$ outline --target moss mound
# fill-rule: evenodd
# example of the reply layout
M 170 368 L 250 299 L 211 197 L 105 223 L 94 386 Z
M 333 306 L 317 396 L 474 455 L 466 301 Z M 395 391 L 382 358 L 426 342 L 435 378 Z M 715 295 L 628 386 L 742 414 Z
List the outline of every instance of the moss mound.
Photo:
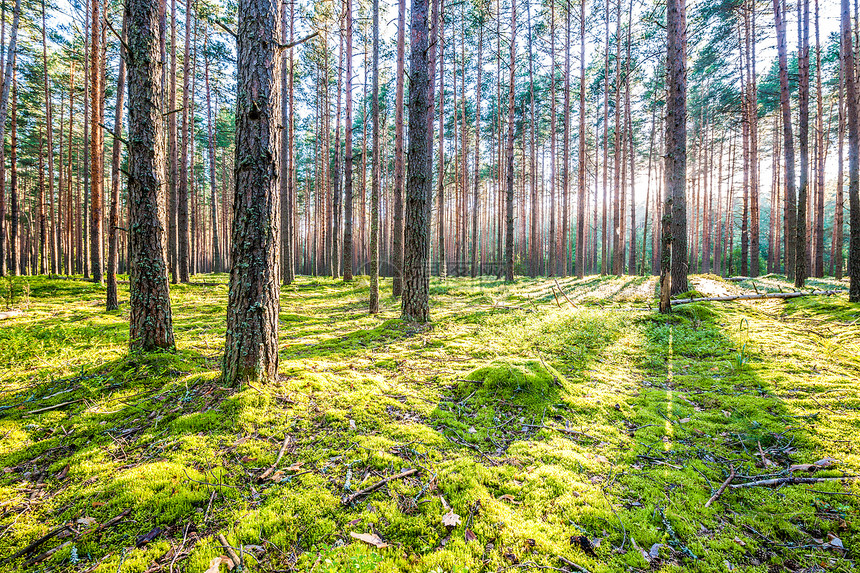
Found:
M 560 383 L 561 376 L 556 370 L 538 360 L 528 359 L 505 358 L 494 360 L 487 365 L 474 370 L 466 376 L 464 384 L 470 387 L 477 386 L 478 393 L 486 394 L 491 393 L 497 394 L 501 397 L 509 399 L 524 395 L 531 397 L 545 396 Z

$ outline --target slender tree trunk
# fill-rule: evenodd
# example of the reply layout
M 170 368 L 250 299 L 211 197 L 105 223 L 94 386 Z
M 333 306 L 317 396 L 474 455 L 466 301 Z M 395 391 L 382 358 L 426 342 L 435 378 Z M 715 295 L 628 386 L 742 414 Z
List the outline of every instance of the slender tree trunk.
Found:
M 821 70 L 822 66 L 820 32 L 819 27 L 819 0 L 815 0 L 816 82 L 816 147 L 817 151 L 815 172 L 816 176 L 814 196 L 814 219 L 815 223 L 813 232 L 812 269 L 813 277 L 824 277 L 824 187 L 826 147 L 825 138 L 822 84 L 822 75 Z
M 345 0 L 346 34 L 346 56 L 345 133 L 345 158 L 344 211 L 343 262 L 344 267 L 343 280 L 347 282 L 353 280 L 353 150 L 352 117 L 352 47 L 353 33 L 352 0 Z
M 11 108 L 10 159 L 10 197 L 11 211 L 9 252 L 10 256 L 10 265 L 13 276 L 21 275 L 21 260 L 19 246 L 19 219 L 20 215 L 18 189 L 17 149 L 18 145 L 17 138 L 17 71 L 14 67 L 11 72 L 12 80 Z
M 556 223 L 557 219 L 556 208 L 557 183 L 556 168 L 556 140 L 557 136 L 556 113 L 556 60 L 555 37 L 555 0 L 551 3 L 550 30 L 550 52 L 551 67 L 550 92 L 550 191 L 549 238 L 549 252 L 547 268 L 547 275 L 551 277 L 557 275 L 558 258 L 560 249 Z
M 103 179 L 102 175 L 103 159 L 103 140 L 101 106 L 101 101 L 104 96 L 101 81 L 101 46 L 100 5 L 99 0 L 91 0 L 91 59 L 90 63 L 91 111 L 90 168 L 91 172 L 90 201 L 90 255 L 92 278 L 94 282 L 101 283 L 103 279 L 103 202 Z
M 685 192 L 686 182 L 686 16 L 685 0 L 667 0 L 667 62 L 668 86 L 666 132 L 666 177 L 667 211 L 671 211 L 671 230 L 670 245 L 666 242 L 664 229 L 663 277 L 665 282 L 667 258 L 671 251 L 671 273 L 670 290 L 672 294 L 688 291 L 687 276 L 688 270 L 686 204 Z M 661 298 L 661 311 L 668 311 L 668 299 L 665 309 Z
M 471 263 L 471 277 L 475 278 L 478 272 L 478 247 L 479 235 L 478 228 L 481 209 L 480 208 L 479 186 L 480 182 L 480 152 L 481 130 L 481 88 L 483 65 L 483 21 L 484 15 L 482 11 L 478 16 L 478 40 L 476 64 L 477 68 L 475 127 L 475 155 L 473 199 L 471 204 L 472 214 L 472 235 L 470 259 Z M 532 107 L 532 116 L 534 120 L 534 107 Z
M 586 214 L 586 132 L 586 108 L 585 45 L 585 8 L 586 0 L 580 0 L 580 79 L 578 153 L 578 190 L 575 270 L 576 276 L 582 278 L 585 272 Z
M 373 20 L 373 39 L 372 72 L 373 76 L 372 95 L 372 126 L 373 130 L 372 141 L 372 161 L 370 243 L 370 291 L 369 312 L 376 315 L 379 311 L 379 246 L 380 158 L 381 153 L 379 132 L 380 128 L 379 109 L 379 0 L 373 0 L 372 4 Z
M 808 133 L 809 129 L 809 0 L 799 0 L 798 6 L 799 18 L 801 23 L 799 27 L 799 54 L 798 58 L 799 80 L 798 92 L 799 108 L 800 179 L 798 191 L 796 246 L 795 255 L 795 286 L 799 288 L 804 286 L 808 273 L 807 264 L 807 228 L 809 153 Z
M 393 205 L 392 271 L 393 275 L 392 290 L 393 296 L 398 297 L 402 294 L 403 268 L 403 207 L 405 179 L 404 174 L 404 112 L 405 37 L 406 0 L 398 0 L 398 24 L 397 47 L 395 112 L 394 174 Z
M 14 10 L 9 42 L 6 54 L 6 62 L 3 77 L 2 91 L 0 91 L 0 142 L 5 141 L 5 133 L 7 118 L 9 98 L 17 52 L 17 38 L 21 6 L 21 0 L 16 0 Z M 0 187 L 0 276 L 5 276 L 7 271 L 6 256 L 5 192 Z M 0 165 L 5 165 L 4 153 L 5 155 L 4 145 L 0 145 Z M 5 184 L 5 176 L 4 179 L 0 184 Z M 13 251 L 12 256 L 18 256 Z
M 774 0 L 775 21 L 779 66 L 780 94 L 780 101 L 782 117 L 785 163 L 785 269 L 789 279 L 794 279 L 796 267 L 795 255 L 797 251 L 796 244 L 798 226 L 795 187 L 795 159 L 793 133 L 791 123 L 790 94 L 784 13 L 784 0 Z
M 191 5 L 187 4 L 185 10 L 184 46 L 183 59 L 182 116 L 181 149 L 179 163 L 179 182 L 176 200 L 177 204 L 177 254 L 178 280 L 182 283 L 189 282 L 189 163 L 190 133 L 189 124 L 191 116 L 189 102 L 191 87 L 191 52 L 190 48 L 191 30 Z
M 845 82 L 844 65 L 840 61 L 838 81 L 838 148 L 837 173 L 833 235 L 831 245 L 831 264 L 830 273 L 838 279 L 842 279 L 843 265 L 844 219 L 844 143 L 846 127 L 845 106 Z
M 433 11 L 431 28 L 438 41 L 433 41 L 430 49 L 433 53 L 431 60 L 431 67 L 438 63 L 439 73 L 439 103 L 437 112 L 438 116 L 438 156 L 437 199 L 438 219 L 437 224 L 438 276 L 444 280 L 447 275 L 447 263 L 446 240 L 444 170 L 445 166 L 444 151 L 444 104 L 445 100 L 444 93 L 444 21 L 442 13 L 444 6 L 441 0 L 433 0 Z M 435 81 L 435 74 L 431 74 L 430 81 Z
M 511 28 L 508 103 L 507 148 L 507 165 L 506 178 L 507 182 L 506 201 L 505 267 L 505 282 L 513 282 L 514 278 L 514 151 L 514 116 L 515 94 L 516 22 L 516 2 L 512 2 L 511 11 Z M 566 257 L 566 253 L 561 256 Z
M 855 56 L 850 27 L 851 20 L 848 0 L 841 0 L 841 50 L 840 55 L 846 88 L 848 133 L 849 177 L 849 199 L 850 227 L 848 272 L 850 280 L 849 301 L 860 302 L 860 117 L 858 117 L 857 78 L 855 71 Z
M 159 11 L 157 3 L 152 0 L 125 0 L 125 19 L 128 23 L 128 45 L 130 49 L 128 68 L 129 112 L 129 169 L 130 301 L 130 349 L 144 351 L 173 348 L 174 342 L 169 288 L 164 257 L 163 200 L 160 195 L 164 156 L 160 92 L 162 71 L 159 62 L 159 43 L 158 39 Z
M 118 263 L 118 238 L 120 189 L 121 137 L 123 121 L 123 113 L 125 82 L 125 60 L 127 56 L 123 47 L 121 45 L 117 80 L 115 114 L 113 128 L 112 157 L 111 170 L 111 204 L 109 218 L 108 240 L 109 246 L 107 270 L 107 293 L 106 310 L 117 310 L 119 307 L 116 276 Z M 127 21 L 123 17 L 122 33 L 124 39 L 127 35 Z

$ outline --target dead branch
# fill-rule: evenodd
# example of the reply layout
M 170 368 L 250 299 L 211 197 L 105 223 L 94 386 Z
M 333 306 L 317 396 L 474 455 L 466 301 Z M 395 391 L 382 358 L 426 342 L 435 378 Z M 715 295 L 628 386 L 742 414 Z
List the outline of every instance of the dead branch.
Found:
M 222 546 L 228 554 L 228 555 L 233 562 L 234 568 L 238 568 L 241 567 L 241 562 L 238 556 L 233 548 L 226 539 L 223 534 L 219 533 L 218 535 L 218 539 Z
M 259 476 L 258 480 L 261 481 L 267 478 L 273 473 L 280 462 L 291 440 L 291 436 L 287 433 L 280 448 L 276 459 L 273 465 L 266 470 Z
M 751 294 L 731 295 L 712 297 L 691 297 L 688 299 L 672 300 L 672 305 L 679 305 L 700 302 L 731 301 L 738 300 L 773 299 L 785 299 L 809 296 L 830 296 L 844 293 L 846 291 L 840 290 L 827 290 L 825 291 L 797 292 L 777 293 Z
M 733 489 L 763 486 L 787 485 L 807 484 L 830 481 L 839 481 L 851 479 L 856 479 L 860 476 L 842 476 L 840 477 L 787 477 L 761 480 L 740 484 L 736 484 L 729 486 Z
M 83 399 L 76 400 L 65 402 L 35 410 L 27 412 L 25 415 L 33 415 L 37 414 L 58 409 L 63 407 L 69 405 L 84 401 Z
M 704 507 L 708 507 L 722 495 L 725 490 L 729 485 L 735 476 L 735 470 L 732 464 L 730 464 L 730 474 L 726 480 L 722 484 L 715 494 L 713 494 L 709 500 L 705 503 Z
M 343 499 L 343 504 L 348 506 L 355 502 L 359 498 L 369 494 L 386 484 L 398 479 L 401 479 L 418 473 L 418 469 L 408 469 L 389 477 L 385 478 L 378 482 L 348 496 Z
M 558 289 L 566 301 L 574 308 L 578 308 L 577 305 L 572 302 L 556 279 L 554 279 L 555 285 Z

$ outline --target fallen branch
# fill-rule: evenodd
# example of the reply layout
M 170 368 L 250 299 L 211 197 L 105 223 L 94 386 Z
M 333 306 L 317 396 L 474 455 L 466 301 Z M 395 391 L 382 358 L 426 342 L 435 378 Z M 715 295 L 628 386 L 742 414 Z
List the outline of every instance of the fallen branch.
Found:
M 761 480 L 740 484 L 736 484 L 729 486 L 733 489 L 763 486 L 787 485 L 807 484 L 830 481 L 838 481 L 850 479 L 856 479 L 860 476 L 844 476 L 840 477 L 822 477 L 818 478 L 806 477 L 787 477 Z
M 581 573 L 590 573 L 590 571 L 584 567 L 577 564 L 561 556 L 557 556 L 557 559 L 567 566 Z
M 844 293 L 846 291 L 840 290 L 827 290 L 825 291 L 797 292 L 777 293 L 749 294 L 731 295 L 711 297 L 691 297 L 687 299 L 672 300 L 672 305 L 679 305 L 700 302 L 731 301 L 738 300 L 773 299 L 785 299 L 809 296 L 830 296 Z
M 558 431 L 564 434 L 589 439 L 595 441 L 600 441 L 595 437 L 585 433 L 567 429 L 537 424 L 523 424 L 523 427 L 530 428 L 534 428 L 551 430 Z
M 241 567 L 241 562 L 233 547 L 229 544 L 224 535 L 219 533 L 218 535 L 218 539 L 221 544 L 223 549 L 228 553 L 228 555 L 233 562 L 233 568 L 237 568 Z
M 554 279 L 555 285 L 561 293 L 562 295 L 569 304 L 574 308 L 578 308 L 577 305 L 572 302 L 567 295 L 558 282 L 557 279 Z
M 54 410 L 73 404 L 84 401 L 84 399 L 79 399 L 77 400 L 69 401 L 50 406 L 45 407 L 40 409 L 30 411 L 24 414 L 26 415 L 33 415 Z
M 6 319 L 15 317 L 20 316 L 24 314 L 23 311 L 19 310 L 10 310 L 12 311 L 8 311 L 0 313 L 0 319 Z
M 11 556 L 0 560 L 0 564 L 4 564 L 31 553 L 41 545 L 67 529 L 69 525 L 64 525 L 50 531 L 50 532 L 37 539 L 24 548 L 20 550 Z
M 23 568 L 27 568 L 48 558 L 55 553 L 70 545 L 72 542 L 71 540 L 65 542 L 34 557 L 30 559 L 24 563 Z
M 127 516 L 131 513 L 131 509 L 127 508 L 121 512 L 121 513 L 102 524 L 94 532 L 99 532 L 104 530 L 118 523 Z
M 291 436 L 288 434 L 286 434 L 275 461 L 273 465 L 266 470 L 259 476 L 258 480 L 261 481 L 267 478 L 273 473 L 280 462 L 285 452 L 287 447 L 291 440 Z
M 730 474 L 726 480 L 722 484 L 718 490 L 711 497 L 704 505 L 705 508 L 710 507 L 710 505 L 720 497 L 729 485 L 735 476 L 735 471 L 734 467 L 730 463 Z
M 359 498 L 373 492 L 389 482 L 407 477 L 418 473 L 418 469 L 409 469 L 389 477 L 385 478 L 378 482 L 348 496 L 343 499 L 343 504 L 348 506 L 355 502 Z

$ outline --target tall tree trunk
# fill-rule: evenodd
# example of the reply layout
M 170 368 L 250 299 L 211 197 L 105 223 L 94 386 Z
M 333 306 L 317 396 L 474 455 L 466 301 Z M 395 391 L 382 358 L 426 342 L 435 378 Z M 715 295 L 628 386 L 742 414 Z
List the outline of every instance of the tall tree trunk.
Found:
M 586 115 L 585 111 L 586 93 L 585 60 L 585 8 L 586 0 L 580 0 L 580 74 L 578 156 L 578 190 L 575 270 L 576 276 L 582 278 L 585 272 L 585 263 L 586 221 L 585 216 L 586 204 Z
M 808 140 L 809 126 L 809 0 L 799 0 L 798 9 L 800 23 L 799 28 L 799 52 L 798 59 L 799 81 L 798 91 L 799 111 L 800 178 L 798 192 L 796 244 L 795 257 L 795 287 L 803 287 L 808 274 L 807 263 L 807 227 L 809 155 L 809 144 Z
M 285 158 L 288 168 L 286 201 L 288 205 L 287 221 L 283 228 L 287 234 L 285 243 L 286 247 L 286 252 L 281 261 L 284 266 L 282 274 L 286 284 L 291 284 L 295 279 L 295 266 L 297 246 L 297 205 L 296 172 L 294 154 L 295 144 L 294 89 L 294 47 L 289 48 L 288 67 L 287 96 L 289 113 L 286 119 L 287 123 L 288 152 Z M 295 2 L 290 2 L 290 32 L 289 39 L 291 45 L 294 41 L 295 21 Z
M 106 310 L 117 310 L 119 307 L 116 276 L 118 263 L 118 238 L 117 234 L 119 223 L 120 177 L 122 142 L 121 137 L 123 121 L 123 107 L 124 103 L 126 54 L 124 48 L 120 45 L 120 52 L 113 131 L 111 174 L 111 202 L 109 218 L 108 241 L 107 286 Z M 124 16 L 122 27 L 123 38 L 127 37 L 127 23 Z
M 666 156 L 665 163 L 667 203 L 667 210 L 671 210 L 671 245 L 667 245 L 664 238 L 663 273 L 665 277 L 667 251 L 671 250 L 671 294 L 677 294 L 688 290 L 687 275 L 688 270 L 687 247 L 686 198 L 685 196 L 686 178 L 686 17 L 685 0 L 667 0 L 667 64 L 668 86 L 666 128 Z
M 381 153 L 379 132 L 380 128 L 379 112 L 379 0 L 373 0 L 372 5 L 373 18 L 372 29 L 373 38 L 372 57 L 372 71 L 373 77 L 371 110 L 373 134 L 372 138 L 371 211 L 369 256 L 370 260 L 370 291 L 369 312 L 376 315 L 379 311 L 379 246 L 380 158 Z
M 184 46 L 183 59 L 183 82 L 182 123 L 179 183 L 177 195 L 177 256 L 178 278 L 179 282 L 184 283 L 189 282 L 189 166 L 190 131 L 189 126 L 192 116 L 189 102 L 191 87 L 191 52 L 190 48 L 191 30 L 191 5 L 187 4 L 185 10 Z
M 404 102 L 405 50 L 405 34 L 406 0 L 398 0 L 398 19 L 396 81 L 395 110 L 394 175 L 393 204 L 392 271 L 393 275 L 392 288 L 392 295 L 396 297 L 400 296 L 402 292 L 403 270 L 403 207 L 405 179 L 404 174 L 404 116 L 403 112 Z
M 164 255 L 165 241 L 163 223 L 164 202 L 160 195 L 164 156 L 161 107 L 159 94 L 162 74 L 159 56 L 158 28 L 159 24 L 159 5 L 153 0 L 125 0 L 125 18 L 128 23 L 128 45 L 130 49 L 128 68 L 129 114 L 129 172 L 130 298 L 130 345 L 132 350 L 146 351 L 172 348 L 174 344 L 170 298 Z
M 13 67 L 12 72 L 11 116 L 10 167 L 10 202 L 11 210 L 9 251 L 11 271 L 14 276 L 21 275 L 21 260 L 19 248 L 19 219 L 20 215 L 18 191 L 17 148 L 18 147 L 17 136 L 17 70 Z
M 857 78 L 855 71 L 855 56 L 851 33 L 851 20 L 848 0 L 841 0 L 841 50 L 840 54 L 846 90 L 848 133 L 849 177 L 849 199 L 850 227 L 848 272 L 850 280 L 849 301 L 860 302 L 860 117 L 858 117 Z
M 7 118 L 9 98 L 17 52 L 17 38 L 21 7 L 21 0 L 16 0 L 14 10 L 9 42 L 6 55 L 6 61 L 2 87 L 0 91 L 0 142 L 5 141 L 5 133 Z M 7 271 L 6 256 L 5 191 L 0 187 L 0 276 L 5 276 Z M 5 165 L 5 146 L 0 144 L 0 165 Z M 5 185 L 5 178 L 0 184 Z M 18 256 L 13 251 L 12 256 Z
M 515 87 L 516 29 L 516 2 L 513 2 L 511 8 L 511 29 L 509 75 L 508 104 L 507 147 L 507 154 L 506 159 L 507 163 L 506 178 L 507 187 L 506 196 L 506 223 L 505 246 L 505 282 L 513 282 L 514 278 L 514 150 L 514 121 Z M 569 94 L 566 98 L 569 104 Z M 561 256 L 566 258 L 566 253 Z
M 480 206 L 479 188 L 480 182 L 480 152 L 481 130 L 481 102 L 483 61 L 483 23 L 484 14 L 481 10 L 477 17 L 478 36 L 477 56 L 476 61 L 477 69 L 475 127 L 475 136 L 474 149 L 475 157 L 473 198 L 471 206 L 472 212 L 472 235 L 470 259 L 471 263 L 471 277 L 475 278 L 478 273 L 478 251 Z M 532 107 L 532 116 L 534 120 L 534 107 Z
M 103 165 L 103 141 L 101 103 L 104 96 L 101 81 L 101 44 L 100 5 L 99 0 L 91 0 L 91 59 L 90 64 L 91 110 L 90 168 L 91 172 L 90 201 L 90 261 L 93 281 L 99 283 L 103 282 L 103 205 L 104 201 L 102 169 Z
M 279 225 L 278 178 L 278 142 L 281 119 L 280 98 L 280 69 L 271 65 L 276 60 L 280 30 L 277 4 L 267 0 L 240 0 L 238 9 L 237 52 L 236 156 L 236 179 L 234 183 L 232 249 L 223 379 L 226 384 L 234 386 L 253 381 L 272 381 L 278 376 L 278 321 L 280 288 L 278 267 Z
M 346 60 L 345 73 L 346 77 L 345 100 L 345 150 L 344 215 L 343 260 L 343 280 L 347 282 L 353 280 L 353 160 L 352 107 L 352 47 L 353 33 L 352 0 L 345 0 L 346 34 Z
M 547 265 L 547 276 L 557 276 L 558 257 L 560 249 L 556 223 L 557 219 L 556 208 L 557 183 L 556 172 L 556 141 L 557 135 L 556 112 L 556 81 L 555 14 L 556 1 L 551 0 L 550 33 L 550 103 L 549 107 L 550 119 L 550 202 L 549 225 L 549 249 Z
M 844 65 L 840 61 L 838 81 L 838 148 L 837 173 L 833 235 L 831 243 L 831 258 L 830 273 L 838 279 L 842 279 L 843 267 L 844 217 L 844 143 L 846 127 L 845 106 L 845 82 Z
M 179 173 L 177 89 L 177 47 L 176 24 L 176 0 L 171 0 L 170 19 L 170 68 L 167 99 L 167 109 L 163 111 L 168 113 L 168 159 L 166 167 L 169 188 L 168 203 L 167 207 L 168 211 L 168 261 L 172 283 L 177 284 L 179 279 L 177 239 L 178 237 L 177 226 L 178 190 Z M 162 77 L 162 84 L 166 80 Z
M 445 166 L 444 151 L 444 23 L 442 12 L 444 4 L 439 0 L 433 0 L 433 11 L 431 28 L 438 41 L 432 41 L 430 49 L 433 53 L 430 59 L 432 67 L 438 62 L 439 74 L 439 103 L 437 112 L 438 116 L 438 166 L 437 189 L 438 217 L 437 225 L 438 275 L 444 280 L 447 274 L 447 263 L 446 240 L 444 170 Z M 430 81 L 435 81 L 435 74 L 431 74 Z
M 212 265 L 211 272 L 223 272 L 219 233 L 219 219 L 216 195 L 216 147 L 215 128 L 212 111 L 211 92 L 209 68 L 208 32 L 206 38 L 207 47 L 204 47 L 204 77 L 206 92 L 209 166 L 211 233 Z
M 789 279 L 794 279 L 796 267 L 797 237 L 798 230 L 795 184 L 795 158 L 793 134 L 791 125 L 790 90 L 788 78 L 788 67 L 784 13 L 784 0 L 774 0 L 775 22 L 779 65 L 780 101 L 782 117 L 785 170 L 785 268 Z
M 824 277 L 824 194 L 826 145 L 825 138 L 823 100 L 822 87 L 822 66 L 819 17 L 819 0 L 815 0 L 815 21 L 816 65 L 816 166 L 815 170 L 816 176 L 814 196 L 814 219 L 812 259 L 812 274 L 816 277 Z
M 404 251 L 404 278 L 401 309 L 404 319 L 422 322 L 429 320 L 429 271 L 428 264 L 429 250 L 430 208 L 432 177 L 432 76 L 430 72 L 428 29 L 428 0 L 411 0 L 411 19 L 409 116 Z

